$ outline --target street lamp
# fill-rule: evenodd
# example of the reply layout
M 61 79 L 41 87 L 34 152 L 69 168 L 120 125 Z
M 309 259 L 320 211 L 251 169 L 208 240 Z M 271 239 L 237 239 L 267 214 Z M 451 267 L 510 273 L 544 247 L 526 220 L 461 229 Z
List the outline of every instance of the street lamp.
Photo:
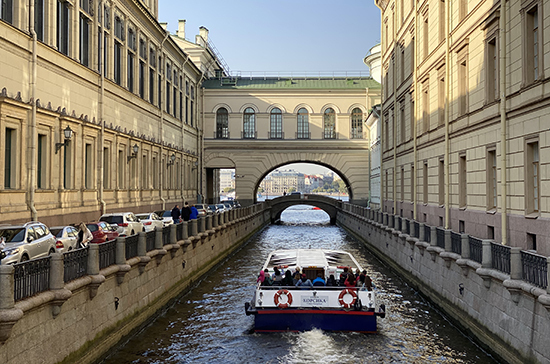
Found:
M 176 158 L 175 154 L 172 154 L 170 158 L 170 160 L 167 164 L 167 167 L 174 165 L 175 160 Z
M 128 164 L 130 160 L 134 158 L 137 158 L 137 154 L 139 150 L 139 146 L 136 144 L 134 144 L 133 148 L 132 146 L 132 151 L 131 155 L 127 157 L 127 162 Z
M 65 147 L 69 145 L 68 144 L 71 138 L 72 138 L 73 132 L 69 125 L 65 130 L 64 128 L 64 142 L 62 143 L 56 143 L 56 149 L 55 153 L 57 154 L 61 147 Z

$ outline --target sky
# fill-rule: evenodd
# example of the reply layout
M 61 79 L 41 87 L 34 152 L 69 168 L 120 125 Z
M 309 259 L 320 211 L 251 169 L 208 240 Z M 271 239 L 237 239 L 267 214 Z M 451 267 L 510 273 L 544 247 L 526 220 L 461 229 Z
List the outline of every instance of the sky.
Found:
M 159 22 L 168 22 L 168 30 L 172 33 L 176 32 L 179 19 L 186 19 L 186 38 L 194 41 L 201 25 L 209 29 L 209 37 L 222 56 L 232 72 L 241 71 L 243 75 L 247 72 L 291 72 L 299 74 L 322 72 L 361 71 L 368 75 L 368 67 L 362 62 L 371 47 L 380 42 L 380 11 L 375 5 L 375 0 L 278 0 L 208 0 L 204 1 L 172 0 L 159 0 Z

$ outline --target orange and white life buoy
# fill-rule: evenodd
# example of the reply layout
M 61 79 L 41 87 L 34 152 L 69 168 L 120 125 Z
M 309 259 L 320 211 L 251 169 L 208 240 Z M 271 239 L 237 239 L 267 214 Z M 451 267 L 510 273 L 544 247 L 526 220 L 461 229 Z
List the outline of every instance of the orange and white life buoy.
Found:
M 292 303 L 293 299 L 291 294 L 288 290 L 284 289 L 279 289 L 281 290 L 278 290 L 274 297 L 274 302 L 277 307 L 283 309 L 288 308 Z
M 347 309 L 351 308 L 355 303 L 357 299 L 357 295 L 355 291 L 351 289 L 343 289 L 340 294 L 338 299 L 340 304 L 340 305 Z M 347 296 L 345 295 L 350 295 L 352 299 L 351 302 L 347 302 L 343 299 Z

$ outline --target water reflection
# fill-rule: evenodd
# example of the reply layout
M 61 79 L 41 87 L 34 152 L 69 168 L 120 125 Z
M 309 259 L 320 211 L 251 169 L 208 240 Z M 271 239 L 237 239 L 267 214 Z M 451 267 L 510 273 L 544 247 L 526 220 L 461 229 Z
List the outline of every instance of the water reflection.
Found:
M 147 363 L 278 363 L 282 364 L 325 363 L 496 363 L 461 334 L 393 273 L 379 262 L 359 243 L 349 237 L 338 227 L 329 225 L 329 217 L 324 211 L 307 209 L 300 205 L 282 213 L 282 224 L 267 228 L 242 249 L 211 273 L 195 288 L 181 298 L 150 326 L 134 337 L 123 347 L 106 360 L 104 364 Z M 376 283 L 380 300 L 389 309 L 386 318 L 379 320 L 379 335 L 370 335 L 351 333 L 328 333 L 318 330 L 300 333 L 252 334 L 253 318 L 244 314 L 244 302 L 251 298 L 257 273 L 270 251 L 285 248 L 310 248 L 340 249 L 350 251 L 367 270 Z

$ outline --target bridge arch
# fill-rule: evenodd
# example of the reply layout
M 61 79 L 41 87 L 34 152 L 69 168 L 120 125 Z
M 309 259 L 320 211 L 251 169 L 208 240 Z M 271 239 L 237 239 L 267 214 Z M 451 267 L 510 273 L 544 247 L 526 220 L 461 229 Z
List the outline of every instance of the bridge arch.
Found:
M 270 218 L 271 216 L 271 222 L 275 224 L 279 222 L 283 211 L 292 206 L 301 205 L 309 205 L 318 207 L 324 211 L 329 215 L 331 224 L 335 225 L 338 211 L 341 208 L 342 202 L 332 198 L 324 196 L 312 194 L 303 194 L 299 195 L 292 195 L 282 196 L 265 202 L 271 207 Z

